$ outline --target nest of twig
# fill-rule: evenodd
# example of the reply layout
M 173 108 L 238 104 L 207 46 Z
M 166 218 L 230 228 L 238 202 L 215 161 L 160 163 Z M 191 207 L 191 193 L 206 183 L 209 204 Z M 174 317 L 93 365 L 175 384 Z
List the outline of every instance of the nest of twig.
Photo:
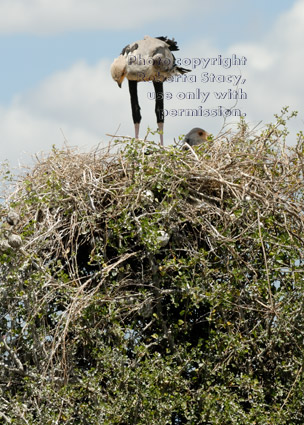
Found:
M 172 264 L 177 260 L 196 258 L 203 252 L 205 260 L 214 262 L 214 269 L 218 263 L 234 260 L 253 277 L 257 275 L 254 265 L 257 244 L 263 248 L 266 256 L 267 244 L 263 242 L 263 229 L 270 227 L 288 233 L 289 243 L 299 247 L 299 258 L 303 256 L 303 145 L 301 139 L 296 147 L 287 148 L 279 141 L 282 135 L 276 127 L 270 128 L 260 135 L 251 134 L 243 126 L 238 133 L 213 140 L 193 149 L 182 149 L 175 147 L 160 147 L 152 142 L 132 140 L 126 143 L 116 143 L 113 152 L 109 149 L 80 153 L 75 149 L 54 150 L 45 158 L 38 159 L 34 167 L 20 182 L 9 200 L 10 205 L 20 216 L 20 221 L 14 227 L 14 232 L 22 235 L 23 247 L 15 253 L 24 280 L 26 276 L 39 276 L 33 285 L 34 309 L 29 313 L 34 317 L 44 314 L 56 302 L 55 314 L 60 317 L 44 344 L 52 342 L 51 359 L 60 348 L 64 356 L 67 336 L 84 311 L 96 302 L 120 305 L 119 314 L 122 321 L 138 314 L 149 322 L 155 308 L 160 316 L 158 301 L 174 289 L 178 269 Z M 274 243 L 281 244 L 274 231 L 270 230 Z M 205 267 L 202 260 L 200 267 L 202 275 Z

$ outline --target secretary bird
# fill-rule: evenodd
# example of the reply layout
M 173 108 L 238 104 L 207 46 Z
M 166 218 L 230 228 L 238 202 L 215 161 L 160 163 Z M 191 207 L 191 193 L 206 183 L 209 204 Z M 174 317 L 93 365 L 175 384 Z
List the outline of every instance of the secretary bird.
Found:
M 155 37 L 145 36 L 143 40 L 140 40 L 126 46 L 122 51 L 119 57 L 115 59 L 111 66 L 111 73 L 112 77 L 120 87 L 125 77 L 128 79 L 133 121 L 135 129 L 135 138 L 138 138 L 141 118 L 140 109 L 137 92 L 137 83 L 141 81 L 152 81 L 155 89 L 155 110 L 161 145 L 163 145 L 164 107 L 163 82 L 168 78 L 174 75 L 186 73 L 192 71 L 176 65 L 174 55 L 170 52 L 179 50 L 175 39 L 170 40 L 166 37 Z

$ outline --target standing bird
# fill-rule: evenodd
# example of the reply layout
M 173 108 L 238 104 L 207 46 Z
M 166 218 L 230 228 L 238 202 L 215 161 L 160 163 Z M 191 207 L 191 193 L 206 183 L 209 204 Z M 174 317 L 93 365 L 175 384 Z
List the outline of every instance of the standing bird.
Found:
M 163 143 L 164 105 L 163 82 L 169 77 L 179 74 L 183 74 L 192 71 L 176 65 L 174 55 L 170 52 L 179 50 L 176 41 L 168 39 L 167 37 L 160 37 L 154 38 L 146 35 L 143 40 L 140 40 L 126 46 L 122 51 L 119 57 L 115 59 L 111 66 L 111 74 L 113 79 L 117 82 L 120 88 L 125 77 L 128 79 L 132 111 L 133 120 L 135 128 L 135 138 L 138 138 L 141 118 L 140 109 L 137 92 L 137 83 L 141 81 L 153 81 L 155 92 L 155 110 L 160 137 L 161 146 Z
M 195 146 L 200 144 L 206 141 L 209 135 L 206 131 L 200 128 L 194 128 L 189 132 L 188 132 L 183 140 L 183 144 L 187 143 L 187 144 L 191 146 Z

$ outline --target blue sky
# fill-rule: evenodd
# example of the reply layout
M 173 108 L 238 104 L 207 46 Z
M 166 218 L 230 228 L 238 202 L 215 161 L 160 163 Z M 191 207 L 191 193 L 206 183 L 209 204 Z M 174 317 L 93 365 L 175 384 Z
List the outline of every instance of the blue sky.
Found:
M 88 147 L 109 142 L 106 133 L 113 134 L 119 127 L 118 134 L 133 135 L 133 129 L 127 84 L 120 90 L 110 77 L 109 66 L 125 45 L 148 34 L 152 36 L 167 35 L 176 39 L 181 50 L 175 56 L 182 58 L 229 56 L 233 54 L 247 57 L 247 65 L 241 69 L 224 70 L 220 67 L 205 70 L 221 75 L 242 73 L 246 81 L 242 88 L 249 98 L 238 103 L 246 113 L 246 119 L 253 125 L 260 121 L 267 122 L 286 105 L 299 111 L 299 117 L 292 126 L 294 132 L 300 129 L 304 118 L 304 98 L 301 67 L 304 55 L 304 0 L 267 2 L 263 0 L 251 1 L 229 0 L 197 0 L 165 2 L 159 0 L 143 5 L 142 1 L 124 2 L 120 0 L 105 3 L 98 0 L 52 0 L 0 0 L 0 122 L 1 160 L 9 159 L 13 165 L 19 160 L 27 162 L 28 156 L 38 151 L 48 151 L 53 144 L 61 146 L 65 138 L 72 145 Z M 221 117 L 178 117 L 168 116 L 165 123 L 165 144 L 171 144 L 175 138 L 196 126 L 202 127 L 216 135 L 223 123 Z M 217 106 L 211 99 L 213 91 L 233 89 L 229 84 L 217 83 L 202 86 L 196 69 L 197 84 L 167 83 L 166 88 L 174 93 L 183 90 L 186 94 L 198 88 L 209 91 L 210 104 L 203 104 L 204 108 Z M 146 127 L 156 128 L 154 106 L 147 98 L 147 92 L 152 88 L 142 84 L 139 90 L 143 118 L 140 135 L 144 136 Z M 171 102 L 167 106 L 171 108 L 181 108 L 181 102 Z M 194 108 L 202 104 L 188 101 L 185 107 Z

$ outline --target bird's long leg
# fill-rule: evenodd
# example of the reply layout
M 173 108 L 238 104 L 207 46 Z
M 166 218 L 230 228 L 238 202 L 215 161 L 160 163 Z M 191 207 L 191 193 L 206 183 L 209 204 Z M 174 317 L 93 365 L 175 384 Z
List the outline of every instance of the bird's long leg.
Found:
M 164 100 L 163 87 L 163 83 L 161 82 L 153 81 L 153 83 L 155 91 L 155 111 L 157 119 L 158 128 L 160 133 L 160 142 L 162 146 L 163 144 L 163 137 L 164 117 Z
M 158 128 L 160 135 L 160 143 L 163 147 L 164 142 L 163 144 L 163 133 L 164 123 L 162 122 L 158 122 Z
M 132 110 L 132 114 L 135 130 L 135 138 L 138 138 L 139 134 L 139 128 L 141 119 L 140 108 L 138 100 L 137 87 L 137 81 L 132 80 L 128 80 L 129 86 L 130 97 Z

